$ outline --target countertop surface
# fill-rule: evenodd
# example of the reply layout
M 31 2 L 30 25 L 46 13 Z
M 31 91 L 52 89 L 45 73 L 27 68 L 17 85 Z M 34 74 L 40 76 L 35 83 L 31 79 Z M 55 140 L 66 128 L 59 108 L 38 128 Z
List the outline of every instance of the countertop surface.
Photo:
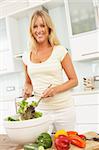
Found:
M 0 150 L 23 150 L 23 147 L 17 144 L 12 143 L 9 138 L 5 133 L 4 135 L 0 135 Z M 71 148 L 68 150 L 99 150 L 99 142 L 92 141 L 88 141 L 87 139 L 86 144 L 86 148 L 85 149 L 76 147 L 76 146 L 71 145 Z M 92 132 L 86 134 L 84 135 L 94 136 L 95 133 L 90 133 Z M 49 149 L 52 150 L 56 150 L 53 148 Z
M 99 89 L 88 90 L 84 90 L 80 89 L 76 91 L 72 91 L 72 95 L 74 96 L 78 95 L 82 95 L 93 94 L 99 94 Z

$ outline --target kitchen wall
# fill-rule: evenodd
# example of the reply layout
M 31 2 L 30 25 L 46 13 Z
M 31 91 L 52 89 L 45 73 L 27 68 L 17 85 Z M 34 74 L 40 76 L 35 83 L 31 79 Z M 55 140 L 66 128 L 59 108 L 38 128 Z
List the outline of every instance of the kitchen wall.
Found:
M 21 73 L 12 73 L 8 74 L 0 75 L 0 100 L 4 100 L 13 99 L 21 95 L 24 81 L 24 73 L 20 72 Z

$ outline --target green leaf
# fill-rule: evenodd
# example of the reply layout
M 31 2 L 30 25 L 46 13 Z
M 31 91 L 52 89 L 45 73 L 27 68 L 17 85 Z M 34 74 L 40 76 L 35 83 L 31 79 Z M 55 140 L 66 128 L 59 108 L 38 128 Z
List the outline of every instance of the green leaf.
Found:
M 42 117 L 42 112 L 37 112 L 37 110 L 34 114 L 34 118 L 37 118 Z

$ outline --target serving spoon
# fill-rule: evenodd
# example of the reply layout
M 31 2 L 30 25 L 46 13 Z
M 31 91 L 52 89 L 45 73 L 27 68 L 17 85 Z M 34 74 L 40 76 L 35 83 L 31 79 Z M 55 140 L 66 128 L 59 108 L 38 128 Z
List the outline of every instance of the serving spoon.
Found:
M 42 95 L 37 102 L 36 108 L 38 106 L 40 102 L 43 98 Z M 52 84 L 50 84 L 47 88 L 46 90 L 52 86 Z

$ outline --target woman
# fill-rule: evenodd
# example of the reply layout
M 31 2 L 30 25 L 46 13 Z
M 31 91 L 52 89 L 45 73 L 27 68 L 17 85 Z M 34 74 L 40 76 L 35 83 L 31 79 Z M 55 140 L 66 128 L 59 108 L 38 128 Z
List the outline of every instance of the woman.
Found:
M 70 89 L 71 89 L 77 85 L 78 83 L 77 77 L 70 57 L 66 49 L 62 46 L 60 44 L 56 36 L 53 24 L 50 17 L 46 12 L 42 10 L 38 10 L 32 15 L 30 25 L 30 37 L 31 41 L 30 46 L 30 51 L 26 53 L 25 52 L 23 56 L 23 60 L 25 71 L 25 77 L 24 96 L 25 98 L 30 97 L 33 91 L 36 99 L 37 101 L 41 95 L 42 99 L 42 100 L 39 104 L 38 109 L 43 112 L 45 113 L 52 114 L 55 118 L 54 122 L 54 126 L 56 130 L 64 128 L 64 129 L 68 130 L 72 130 L 74 129 L 75 121 L 75 114 L 73 101 L 70 93 Z M 65 83 L 63 77 L 63 69 L 68 79 Z M 51 85 L 50 87 L 48 86 Z

